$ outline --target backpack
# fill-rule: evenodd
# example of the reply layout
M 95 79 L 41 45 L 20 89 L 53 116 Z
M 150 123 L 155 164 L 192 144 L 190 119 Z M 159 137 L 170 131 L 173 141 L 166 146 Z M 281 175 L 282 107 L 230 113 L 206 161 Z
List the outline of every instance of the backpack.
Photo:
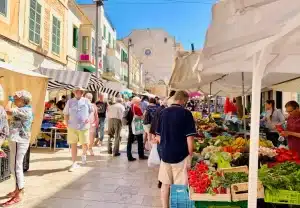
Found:
M 127 125 L 131 122 L 132 122 L 133 117 L 132 113 L 133 114 L 130 106 L 127 106 L 125 109 L 125 110 L 122 121 L 123 125 Z

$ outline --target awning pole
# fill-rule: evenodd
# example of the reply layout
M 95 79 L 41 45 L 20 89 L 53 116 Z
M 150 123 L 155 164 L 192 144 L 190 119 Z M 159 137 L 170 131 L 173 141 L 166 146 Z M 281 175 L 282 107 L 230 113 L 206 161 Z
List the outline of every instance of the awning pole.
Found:
M 212 82 L 210 82 L 210 93 L 208 97 L 208 111 L 209 115 L 211 112 L 210 108 L 211 100 L 211 94 Z
M 243 114 L 244 120 L 243 118 L 243 123 L 245 135 L 246 135 L 246 121 L 245 116 L 246 112 L 245 107 L 245 91 L 244 76 L 244 72 L 242 72 L 242 100 Z

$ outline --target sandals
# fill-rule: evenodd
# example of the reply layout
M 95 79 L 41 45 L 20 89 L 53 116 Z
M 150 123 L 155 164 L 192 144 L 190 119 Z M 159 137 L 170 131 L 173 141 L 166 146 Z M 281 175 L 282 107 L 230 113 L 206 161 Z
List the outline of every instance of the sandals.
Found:
M 17 191 L 15 191 L 8 193 L 6 196 L 6 198 L 13 198 L 15 196 L 16 192 Z
M 21 200 L 20 196 L 15 196 L 13 197 L 8 201 L 2 204 L 1 203 L 1 207 L 7 207 L 11 206 L 20 202 Z
M 89 151 L 91 156 L 95 156 L 93 151 L 92 148 L 87 151 Z

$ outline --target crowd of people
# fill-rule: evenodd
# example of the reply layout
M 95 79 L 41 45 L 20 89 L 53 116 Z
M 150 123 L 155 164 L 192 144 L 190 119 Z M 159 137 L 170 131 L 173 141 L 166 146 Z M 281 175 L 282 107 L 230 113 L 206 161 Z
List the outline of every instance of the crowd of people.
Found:
M 169 207 L 169 201 L 170 185 L 175 184 L 183 185 L 187 184 L 187 170 L 190 164 L 193 151 L 193 138 L 196 134 L 195 123 L 191 112 L 188 93 L 184 91 L 172 91 L 168 97 L 162 101 L 158 98 L 139 97 L 125 98 L 119 97 L 110 102 L 104 101 L 104 95 L 100 93 L 97 101 L 93 103 L 93 94 L 85 92 L 83 88 L 78 87 L 73 90 L 74 97 L 68 100 L 64 97 L 56 104 L 63 113 L 68 132 L 67 141 L 71 148 L 72 165 L 68 171 L 72 172 L 81 166 L 76 162 L 78 150 L 78 142 L 82 147 L 82 165 L 86 164 L 88 152 L 91 156 L 95 155 L 93 150 L 94 146 L 102 145 L 105 133 L 105 123 L 108 123 L 108 131 L 107 152 L 115 157 L 120 156 L 121 131 L 124 126 L 128 126 L 127 151 L 127 156 L 129 163 L 136 160 L 132 153 L 132 144 L 137 140 L 139 160 L 148 160 L 145 151 L 151 150 L 151 144 L 157 144 L 157 149 L 161 160 L 158 177 L 158 186 L 161 190 L 163 208 Z M 10 168 L 16 182 L 15 190 L 6 196 L 11 199 L 3 204 L 3 208 L 19 202 L 24 191 L 24 184 L 23 163 L 24 157 L 29 147 L 31 127 L 33 119 L 33 112 L 30 104 L 32 97 L 29 92 L 22 90 L 9 97 L 9 101 L 6 107 L 0 106 L 0 146 L 7 137 L 9 139 L 10 157 Z M 274 100 L 268 100 L 265 104 L 266 113 L 261 120 L 268 130 L 267 136 L 276 146 L 280 135 L 286 137 L 290 149 L 300 153 L 300 115 L 299 104 L 294 101 L 288 102 L 285 106 L 288 118 L 284 116 L 281 110 L 276 109 Z M 276 126 L 286 124 L 286 128 L 279 135 Z M 12 117 L 8 123 L 8 115 Z

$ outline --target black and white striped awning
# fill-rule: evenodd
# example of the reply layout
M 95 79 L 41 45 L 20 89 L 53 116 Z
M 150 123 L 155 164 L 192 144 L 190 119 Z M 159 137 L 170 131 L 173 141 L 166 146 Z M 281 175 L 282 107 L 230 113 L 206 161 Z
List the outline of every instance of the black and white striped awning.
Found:
M 104 85 L 103 80 L 99 78 L 97 78 L 95 74 L 91 74 L 91 75 L 87 89 L 89 91 L 94 91 L 92 92 L 99 91 L 104 87 Z
M 109 94 L 110 96 L 114 96 L 115 97 L 119 96 L 120 92 L 117 91 L 109 88 L 103 87 L 104 88 L 100 89 L 100 92 Z
M 71 90 L 75 88 L 76 87 L 81 87 L 86 89 L 90 91 L 98 91 L 103 88 L 103 81 L 95 76 L 95 75 L 88 72 L 77 71 L 71 70 L 59 70 L 43 68 L 40 68 L 35 70 L 37 72 L 50 78 L 48 85 L 48 90 L 53 90 L 64 89 Z
M 65 90 L 70 90 L 74 89 L 74 86 L 70 85 L 68 85 L 54 81 L 49 80 L 47 90 L 51 91 L 52 90 L 64 89 Z

